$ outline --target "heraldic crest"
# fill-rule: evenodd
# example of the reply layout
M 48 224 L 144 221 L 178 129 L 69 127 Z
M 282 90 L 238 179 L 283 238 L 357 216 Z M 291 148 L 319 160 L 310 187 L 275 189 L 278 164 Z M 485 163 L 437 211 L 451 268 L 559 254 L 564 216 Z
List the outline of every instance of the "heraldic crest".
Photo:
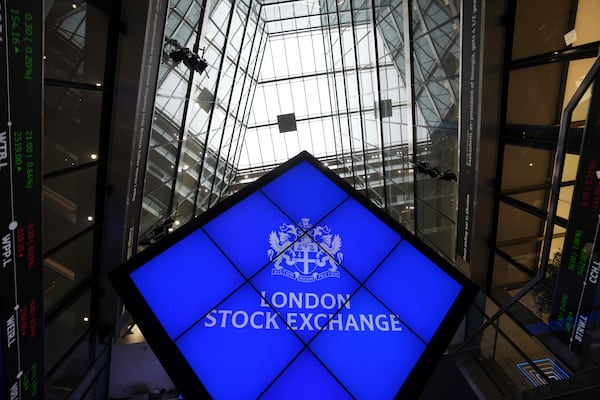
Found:
M 327 225 L 313 227 L 310 223 L 308 218 L 303 218 L 298 225 L 283 223 L 279 228 L 279 232 L 271 231 L 269 235 L 270 248 L 268 254 L 270 260 L 275 262 L 272 271 L 272 275 L 282 275 L 297 281 L 308 283 L 328 278 L 339 278 L 338 263 L 342 262 L 343 256 L 341 252 L 342 240 L 338 234 L 332 234 L 330 229 Z

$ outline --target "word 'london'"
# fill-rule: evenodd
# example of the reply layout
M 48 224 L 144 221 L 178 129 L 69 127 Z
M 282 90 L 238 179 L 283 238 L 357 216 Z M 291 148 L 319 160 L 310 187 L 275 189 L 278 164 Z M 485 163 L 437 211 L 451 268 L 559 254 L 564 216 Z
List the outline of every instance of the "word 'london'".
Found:
M 285 328 L 297 331 L 333 330 L 338 331 L 402 331 L 401 322 L 395 314 L 354 314 L 350 313 L 346 314 L 341 312 L 343 308 L 350 309 L 350 295 L 324 293 L 320 295 L 313 293 L 293 293 L 275 292 L 269 297 L 265 291 L 261 291 L 260 308 L 271 308 L 269 311 L 261 310 L 250 312 L 244 310 L 214 309 L 207 314 L 204 326 L 210 328 L 215 327 L 226 328 L 230 326 L 239 329 L 250 327 L 257 330 L 268 329 L 280 329 Z M 297 309 L 303 311 L 316 310 L 312 312 L 288 312 L 280 314 L 272 309 Z M 331 310 L 331 313 L 316 312 L 317 309 Z M 277 317 L 279 316 L 285 320 L 284 324 Z M 269 299 L 268 303 L 265 299 Z

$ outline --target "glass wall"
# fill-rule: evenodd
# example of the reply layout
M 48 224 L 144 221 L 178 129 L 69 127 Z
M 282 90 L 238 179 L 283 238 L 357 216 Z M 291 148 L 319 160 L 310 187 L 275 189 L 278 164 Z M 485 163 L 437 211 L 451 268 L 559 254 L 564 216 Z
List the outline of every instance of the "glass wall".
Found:
M 458 119 L 460 39 L 459 1 L 442 1 L 420 0 L 412 3 L 412 44 L 411 61 L 413 81 L 414 127 L 413 136 L 415 143 L 414 161 L 417 165 L 417 177 L 415 191 L 417 216 L 416 221 L 416 231 L 424 240 L 450 258 L 454 257 L 456 210 L 458 158 L 457 140 L 458 136 Z
M 98 253 L 102 227 L 103 205 L 114 71 L 114 61 L 118 34 L 116 29 L 120 16 L 120 8 L 116 3 L 56 0 L 45 4 L 44 92 L 43 191 L 43 225 L 42 238 L 44 258 L 45 365 L 47 399 L 66 399 L 79 389 L 84 390 L 90 383 L 82 383 L 86 373 L 89 381 L 102 382 L 104 386 L 88 392 L 88 399 L 105 398 L 107 358 L 97 361 L 97 355 L 108 354 L 108 346 L 97 342 L 96 305 L 98 301 L 98 282 L 99 276 Z
M 265 44 L 264 21 L 259 18 L 260 3 L 249 0 L 207 2 L 205 8 L 202 1 L 182 1 L 169 8 L 164 41 L 164 50 L 161 62 L 144 189 L 144 195 L 140 233 L 140 245 L 151 244 L 205 210 L 229 192 L 229 186 L 236 173 L 237 160 L 249 115 L 250 100 L 257 82 L 258 64 Z M 170 53 L 178 47 L 188 49 L 207 62 L 205 71 L 195 71 L 170 57 Z
M 557 282 L 560 278 L 561 260 L 571 250 L 564 247 L 572 211 L 579 207 L 572 204 L 575 184 L 581 153 L 589 150 L 581 147 L 592 97 L 589 90 L 577 104 L 570 119 L 565 122 L 567 127 L 566 156 L 562 164 L 557 204 L 551 204 L 552 189 L 562 112 L 589 70 L 598 53 L 600 30 L 594 20 L 600 16 L 600 9 L 595 1 L 556 1 L 551 8 L 539 2 L 517 0 L 509 3 L 509 14 L 514 15 L 514 24 L 506 69 L 507 82 L 504 124 L 501 133 L 498 166 L 497 226 L 495 236 L 493 271 L 489 281 L 489 293 L 502 303 L 515 294 L 540 271 L 542 251 L 545 239 L 551 241 L 548 245 L 550 249 L 545 275 L 539 284 L 525 296 L 513 310 L 524 325 L 536 319 L 546 324 L 546 328 L 536 332 L 537 337 L 555 352 L 565 354 L 570 350 L 582 355 L 567 342 L 561 344 L 550 337 L 561 334 L 556 328 L 552 335 L 547 334 L 557 322 L 561 299 L 556 295 Z M 571 368 L 581 368 L 588 361 L 574 362 L 566 357 L 560 361 L 569 362 Z M 557 213 L 552 226 L 548 225 L 549 213 L 554 207 Z M 573 313 L 570 324 L 574 325 L 578 316 Z M 591 352 L 586 355 L 592 359 L 598 357 Z M 571 295 L 583 296 L 583 291 Z M 572 325 L 568 332 L 575 332 Z

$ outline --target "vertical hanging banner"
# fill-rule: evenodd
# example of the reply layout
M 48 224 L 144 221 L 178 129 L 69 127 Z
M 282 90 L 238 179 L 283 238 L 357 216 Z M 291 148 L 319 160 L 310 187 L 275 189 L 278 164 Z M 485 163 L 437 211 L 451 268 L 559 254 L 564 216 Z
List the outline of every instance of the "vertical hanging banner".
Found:
M 42 122 L 42 74 L 43 2 L 37 1 L 0 0 L 0 107 L 0 227 L 1 249 L 0 292 L 2 364 L 0 383 L 0 399 L 42 399 L 44 391 L 43 344 L 41 245 L 41 210 L 42 168 L 41 164 Z
M 131 156 L 132 163 L 131 167 L 130 184 L 128 189 L 127 206 L 127 224 L 126 228 L 127 246 L 124 256 L 127 260 L 136 253 L 136 249 L 139 224 L 139 217 L 141 212 L 143 197 L 143 184 L 145 176 L 148 147 L 150 139 L 155 94 L 159 71 L 168 2 L 164 0 L 154 0 L 149 3 L 141 68 L 136 112 L 134 124 L 134 141 Z
M 460 162 L 456 246 L 456 254 L 466 262 L 470 262 L 473 209 L 476 184 L 476 161 L 475 154 L 480 126 L 480 75 L 482 46 L 481 42 L 482 18 L 481 0 L 470 0 L 462 2 L 462 20 L 461 66 L 460 117 Z
M 583 355 L 590 341 L 592 334 L 598 324 L 598 314 L 600 307 L 598 300 L 598 281 L 600 277 L 600 248 L 598 241 L 600 230 L 600 87 L 596 82 L 592 89 L 592 94 L 575 184 L 556 288 L 551 314 L 551 326 L 561 340 L 577 355 Z

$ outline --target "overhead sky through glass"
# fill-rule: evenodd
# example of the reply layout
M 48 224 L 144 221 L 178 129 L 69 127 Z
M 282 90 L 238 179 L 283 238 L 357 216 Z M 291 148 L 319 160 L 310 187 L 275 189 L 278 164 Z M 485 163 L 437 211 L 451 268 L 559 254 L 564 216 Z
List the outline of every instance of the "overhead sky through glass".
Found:
M 456 182 L 432 179 L 414 168 L 416 162 L 424 162 L 443 171 L 457 172 L 456 145 L 457 134 L 459 3 L 455 0 L 368 1 L 364 0 L 245 0 L 203 1 L 174 0 L 168 12 L 165 41 L 172 39 L 204 57 L 208 64 L 206 71 L 198 74 L 170 60 L 166 43 L 160 71 L 145 186 L 141 228 L 142 242 L 151 243 L 213 206 L 217 202 L 303 150 L 309 151 L 410 230 L 419 234 L 434 247 L 451 257 L 454 235 Z

